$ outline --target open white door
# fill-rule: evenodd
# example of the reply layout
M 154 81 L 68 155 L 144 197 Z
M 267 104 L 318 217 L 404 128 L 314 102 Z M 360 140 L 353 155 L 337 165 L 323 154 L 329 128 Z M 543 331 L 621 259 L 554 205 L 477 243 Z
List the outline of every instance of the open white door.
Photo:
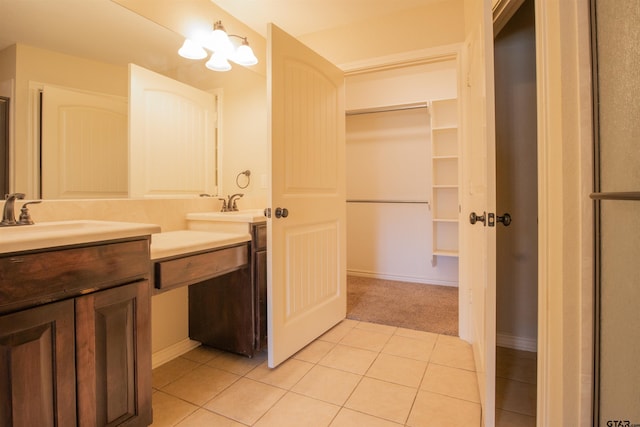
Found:
M 461 223 L 461 288 L 470 291 L 471 312 L 469 329 L 472 333 L 472 340 L 482 407 L 483 425 L 493 427 L 495 420 L 495 363 L 496 327 L 496 252 L 495 211 L 495 130 L 492 17 L 490 0 L 470 0 L 465 2 L 466 42 L 467 49 L 463 93 L 463 110 L 464 130 L 462 162 L 463 187 L 462 196 L 462 217 L 468 217 Z M 473 225 L 470 217 L 473 213 L 476 217 Z
M 268 58 L 269 135 L 271 172 L 270 199 L 271 217 L 268 221 L 268 365 L 275 367 L 340 321 L 346 317 L 346 231 L 344 112 L 344 77 L 342 71 L 272 24 L 268 28 Z

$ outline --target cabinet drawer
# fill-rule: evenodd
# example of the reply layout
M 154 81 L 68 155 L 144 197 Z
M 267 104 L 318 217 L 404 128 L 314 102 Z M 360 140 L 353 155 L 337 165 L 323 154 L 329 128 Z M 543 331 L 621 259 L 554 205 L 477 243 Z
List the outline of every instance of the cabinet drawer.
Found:
M 0 314 L 27 307 L 72 297 L 88 292 L 115 286 L 149 276 L 149 239 L 129 241 L 32 253 L 16 254 L 0 258 Z
M 156 262 L 154 267 L 155 277 L 154 279 L 156 288 L 165 290 L 171 288 L 193 284 L 236 270 L 248 264 L 248 245 L 241 245 L 199 254 L 187 256 L 180 258 Z
M 254 246 L 254 250 L 261 250 L 266 249 L 267 243 L 267 228 L 266 224 L 264 225 L 260 225 L 254 226 L 253 236 L 254 242 L 253 241 Z

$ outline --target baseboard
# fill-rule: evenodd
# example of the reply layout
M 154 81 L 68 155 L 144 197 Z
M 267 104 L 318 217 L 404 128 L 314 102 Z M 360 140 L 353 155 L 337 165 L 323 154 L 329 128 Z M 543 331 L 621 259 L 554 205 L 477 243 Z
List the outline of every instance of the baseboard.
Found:
M 525 351 L 533 352 L 537 352 L 537 339 L 532 338 L 520 337 L 510 335 L 506 334 L 499 334 L 499 332 L 496 336 L 496 342 L 497 346 L 502 347 Z
M 152 354 L 152 368 L 155 368 L 164 364 L 184 354 L 201 345 L 201 343 L 187 338 L 179 342 Z
M 400 281 L 405 282 L 425 284 L 445 286 L 454 287 L 458 287 L 458 282 L 435 280 L 418 277 L 401 276 L 395 275 L 382 274 L 373 272 L 369 272 L 356 270 L 347 270 L 347 274 L 353 276 L 363 277 L 387 280 Z

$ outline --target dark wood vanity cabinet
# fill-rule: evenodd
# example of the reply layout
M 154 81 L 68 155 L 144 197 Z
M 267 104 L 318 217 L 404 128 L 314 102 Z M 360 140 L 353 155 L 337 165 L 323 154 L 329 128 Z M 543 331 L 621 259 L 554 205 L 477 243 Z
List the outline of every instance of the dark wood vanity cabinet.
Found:
M 251 224 L 252 238 L 246 265 L 239 266 L 236 270 L 189 286 L 189 334 L 191 338 L 209 346 L 251 357 L 266 346 L 267 340 L 266 290 L 267 280 L 266 224 Z
M 252 225 L 252 280 L 256 294 L 255 302 L 256 306 L 255 315 L 255 331 L 256 335 L 255 342 L 255 349 L 259 351 L 267 346 L 267 227 L 265 223 Z
M 146 426 L 152 423 L 151 394 L 149 239 L 145 238 L 126 242 L 108 243 L 43 252 L 18 253 L 0 257 L 0 426 Z

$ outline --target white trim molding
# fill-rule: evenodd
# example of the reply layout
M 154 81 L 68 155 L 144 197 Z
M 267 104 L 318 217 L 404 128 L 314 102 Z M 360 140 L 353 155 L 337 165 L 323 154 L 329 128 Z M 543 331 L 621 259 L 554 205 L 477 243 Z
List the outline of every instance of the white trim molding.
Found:
M 521 337 L 505 334 L 498 333 L 496 337 L 496 344 L 498 347 L 502 347 L 525 351 L 533 352 L 537 352 L 537 338 Z
M 152 354 L 152 370 L 186 353 L 202 345 L 200 342 L 187 338 Z

